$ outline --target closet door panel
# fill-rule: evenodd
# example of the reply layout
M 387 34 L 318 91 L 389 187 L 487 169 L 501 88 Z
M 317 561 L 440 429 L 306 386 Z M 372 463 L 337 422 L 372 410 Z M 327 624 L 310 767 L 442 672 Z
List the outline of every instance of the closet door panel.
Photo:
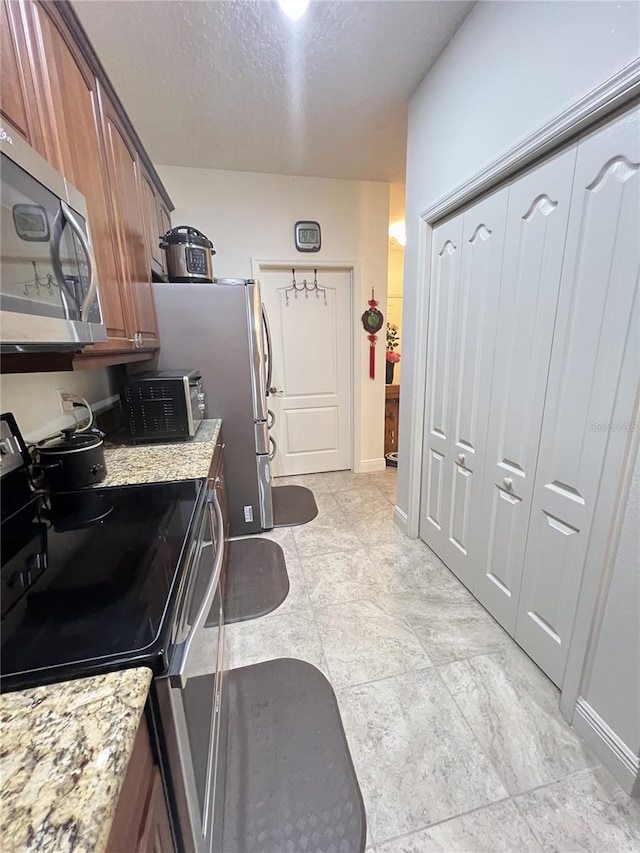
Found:
M 452 382 L 455 352 L 456 318 L 460 272 L 460 257 L 462 246 L 462 214 L 433 229 L 429 313 L 429 324 L 427 366 L 427 401 L 423 463 L 424 475 L 422 485 L 420 531 L 421 538 L 439 554 L 445 544 L 451 493 L 451 481 L 447 474 L 450 466 L 451 438 Z
M 447 538 L 443 560 L 465 585 L 472 589 L 477 539 L 475 528 L 480 507 L 482 462 L 486 449 L 486 439 L 499 291 L 502 263 L 508 195 L 507 187 L 475 205 L 464 213 L 460 285 L 457 313 L 457 327 L 452 395 L 452 449 L 449 460 L 445 461 L 445 474 L 453 483 Z
M 491 401 L 479 520 L 479 554 L 474 581 L 474 594 L 510 634 L 514 632 L 541 427 L 575 165 L 576 151 L 574 147 L 519 178 L 510 189 L 492 379 Z
M 617 482 L 621 472 L 603 468 L 605 452 L 611 442 L 627 442 L 624 426 L 612 424 L 614 411 L 628 411 L 630 420 L 640 373 L 638 322 L 638 285 L 640 270 L 640 110 L 634 110 L 591 135 L 579 144 L 560 296 L 552 353 L 515 638 L 558 686 L 562 683 L 596 497 L 604 477 Z

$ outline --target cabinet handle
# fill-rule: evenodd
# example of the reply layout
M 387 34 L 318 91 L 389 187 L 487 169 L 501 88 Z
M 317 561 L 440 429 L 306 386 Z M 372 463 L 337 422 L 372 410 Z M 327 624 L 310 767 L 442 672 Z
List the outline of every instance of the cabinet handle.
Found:
M 503 481 L 504 486 L 507 491 L 511 491 L 513 487 L 513 482 L 511 478 L 504 478 Z
M 460 466 L 464 466 L 465 464 L 465 455 L 463 454 L 459 454 L 457 458 L 457 461 Z

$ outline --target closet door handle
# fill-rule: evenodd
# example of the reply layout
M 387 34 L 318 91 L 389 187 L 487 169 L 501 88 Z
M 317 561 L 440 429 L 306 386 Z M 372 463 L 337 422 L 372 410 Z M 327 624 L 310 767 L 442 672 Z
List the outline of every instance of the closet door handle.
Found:
M 503 481 L 504 486 L 507 491 L 511 491 L 513 487 L 513 482 L 511 478 L 504 478 Z

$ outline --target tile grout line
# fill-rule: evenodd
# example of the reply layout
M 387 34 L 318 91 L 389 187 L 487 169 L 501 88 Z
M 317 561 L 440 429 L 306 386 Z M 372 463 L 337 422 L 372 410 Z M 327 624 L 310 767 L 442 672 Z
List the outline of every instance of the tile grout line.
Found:
M 511 796 L 506 783 L 498 769 L 495 765 L 489 754 L 478 737 L 473 730 L 466 716 L 456 700 L 453 694 L 444 680 L 437 667 L 433 667 L 436 674 L 460 715 L 472 736 L 473 740 L 477 743 L 481 753 L 484 755 L 489 765 L 494 771 L 498 780 L 505 790 L 508 796 Z
M 380 843 L 381 845 L 400 840 L 436 827 L 494 806 L 512 801 L 513 797 L 508 795 L 490 803 L 478 806 L 466 811 L 421 826 L 408 832 L 399 835 L 391 836 Z
M 310 608 L 318 637 L 322 651 L 322 655 L 332 688 L 335 692 L 336 688 L 333 682 L 333 676 L 329 666 L 325 648 L 322 638 L 313 604 L 309 595 L 307 578 L 302 559 L 299 552 L 297 542 L 292 528 L 290 528 L 300 567 L 310 604 Z

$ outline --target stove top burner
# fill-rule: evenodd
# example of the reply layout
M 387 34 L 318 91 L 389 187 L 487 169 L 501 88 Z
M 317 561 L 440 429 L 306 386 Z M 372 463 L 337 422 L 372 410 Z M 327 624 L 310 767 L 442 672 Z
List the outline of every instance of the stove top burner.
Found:
M 51 496 L 37 495 L 2 520 L 2 623 L 1 656 L 2 689 L 8 689 L 81 675 L 119 659 L 124 661 L 159 654 L 166 639 L 166 611 L 175 587 L 203 481 L 188 481 L 84 490 Z

